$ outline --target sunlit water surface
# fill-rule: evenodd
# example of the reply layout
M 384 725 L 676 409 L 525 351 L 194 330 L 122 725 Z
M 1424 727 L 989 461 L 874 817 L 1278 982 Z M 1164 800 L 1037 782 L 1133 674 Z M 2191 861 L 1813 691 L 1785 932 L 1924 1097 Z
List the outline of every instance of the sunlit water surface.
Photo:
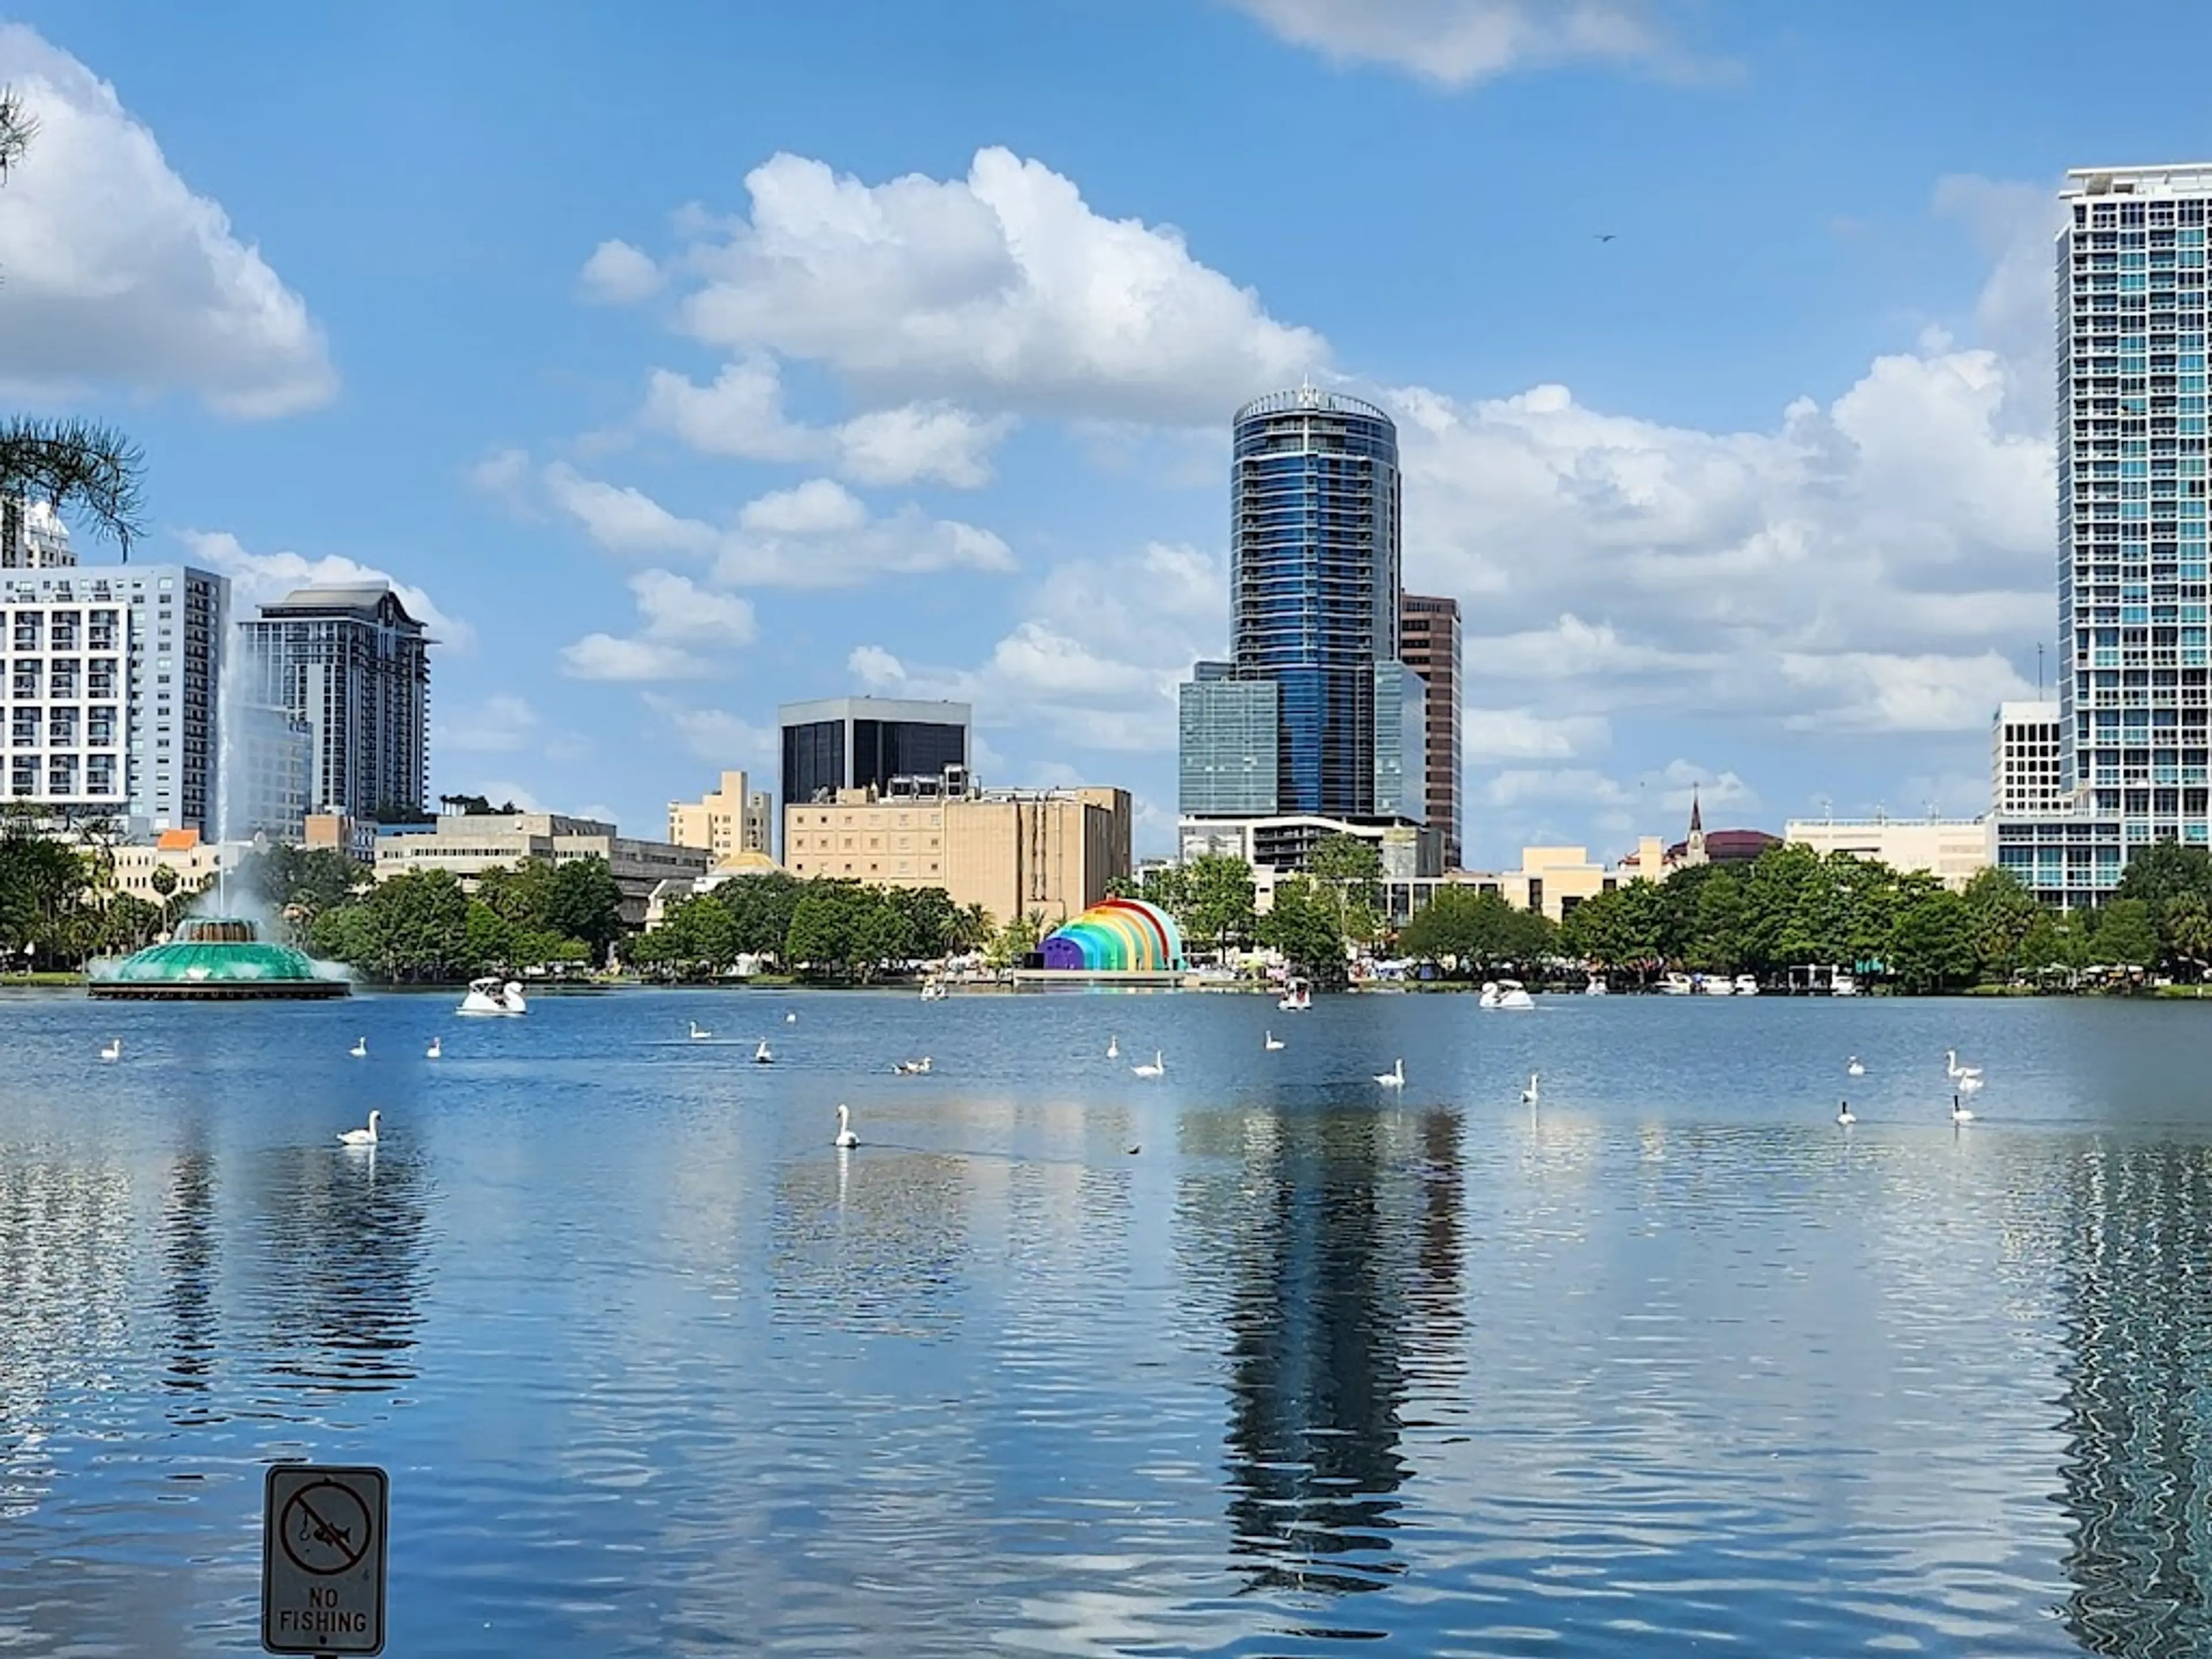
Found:
M 2211 1647 L 2212 1007 L 2106 1004 L 1556 999 L 1530 1014 L 1480 1013 L 1467 997 L 1331 999 L 1297 1016 L 1253 998 L 1091 994 L 950 999 L 757 993 L 545 997 L 524 1021 L 459 1021 L 445 997 L 365 997 L 341 1006 L 164 1009 L 25 995 L 0 1008 L 0 1654 L 160 1656 L 256 1651 L 262 1466 L 288 1455 L 383 1463 L 392 1474 L 391 1651 L 400 1655 L 1579 1654 L 1676 1652 L 2188 1655 Z M 1971 1127 L 1951 1125 L 1948 1046 L 1990 1072 Z M 386 1137 L 372 1157 L 335 1144 L 376 1105 Z M 840 1100 L 866 1144 L 831 1149 Z M 893 1061 L 927 1052 L 932 1076 L 894 1078 Z M 1402 1097 L 1369 1080 L 1403 1056 Z

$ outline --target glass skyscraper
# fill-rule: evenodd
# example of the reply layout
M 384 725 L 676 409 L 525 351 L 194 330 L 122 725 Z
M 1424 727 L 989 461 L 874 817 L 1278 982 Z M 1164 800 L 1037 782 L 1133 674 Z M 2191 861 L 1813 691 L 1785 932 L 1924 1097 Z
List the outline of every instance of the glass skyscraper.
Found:
M 1258 398 L 1238 411 L 1234 420 L 1231 533 L 1231 660 L 1202 665 L 1182 694 L 1182 811 L 1186 817 L 1304 817 L 1364 823 L 1422 821 L 1425 753 L 1424 686 L 1399 659 L 1401 483 L 1395 427 L 1384 410 L 1357 399 L 1306 386 Z

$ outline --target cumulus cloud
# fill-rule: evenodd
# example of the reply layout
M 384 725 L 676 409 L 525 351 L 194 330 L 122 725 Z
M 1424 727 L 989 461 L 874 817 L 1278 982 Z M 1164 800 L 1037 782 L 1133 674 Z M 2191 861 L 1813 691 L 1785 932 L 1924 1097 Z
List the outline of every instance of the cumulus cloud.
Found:
M 636 573 L 629 582 L 641 623 L 635 635 L 619 636 L 600 632 L 591 634 L 562 648 L 563 670 L 572 678 L 596 680 L 646 682 L 702 678 L 717 671 L 714 653 L 727 653 L 752 642 L 758 631 L 751 602 L 738 595 L 714 592 L 678 574 L 656 568 Z
M 146 392 L 185 391 L 222 413 L 248 419 L 286 416 L 329 402 L 338 387 L 319 327 L 255 247 L 240 241 L 219 204 L 193 191 L 170 167 L 153 134 L 123 106 L 113 88 L 27 27 L 0 24 L 0 83 L 11 87 L 40 126 L 28 155 L 0 187 L 0 271 L 7 288 L 0 320 L 0 383 L 21 395 L 69 398 L 93 387 L 119 385 Z
M 2033 697 L 2034 688 L 1997 653 L 1990 652 L 1970 657 L 1847 653 L 1826 656 L 1784 655 L 1780 669 L 1792 684 L 1815 695 L 1817 705 L 1787 717 L 1792 729 L 1883 732 L 1943 732 L 1984 728 L 2000 701 Z
M 647 693 L 643 701 L 661 721 L 675 732 L 685 750 L 691 755 L 718 768 L 764 768 L 775 763 L 781 752 L 780 734 L 775 727 L 758 726 L 730 711 L 718 708 L 688 706 L 662 694 Z
M 1547 716 L 1528 708 L 1462 708 L 1462 750 L 1463 760 L 1473 763 L 1568 758 L 1605 747 L 1610 738 L 1609 724 L 1603 717 L 1585 715 Z
M 1656 25 L 1648 0 L 1228 0 L 1291 44 L 1319 50 L 1338 62 L 1385 64 L 1444 88 L 1461 88 L 1521 68 L 1577 58 L 1678 65 L 1682 55 Z
M 480 752 L 508 752 L 526 747 L 539 723 L 535 711 L 526 699 L 511 693 L 499 693 L 470 702 L 453 710 L 440 704 L 441 714 L 431 733 L 434 750 Z
M 623 240 L 610 239 L 599 244 L 579 273 L 579 291 L 586 300 L 602 304 L 629 304 L 650 297 L 661 288 L 664 275 L 652 257 Z
M 436 644 L 455 650 L 467 650 L 474 645 L 474 630 L 469 623 L 444 611 L 423 588 L 396 580 L 389 572 L 337 555 L 309 557 L 290 550 L 261 554 L 249 552 L 232 532 L 187 529 L 178 532 L 195 562 L 230 579 L 234 616 L 252 616 L 253 607 L 279 599 L 299 587 L 388 584 L 412 617 L 423 623 Z
M 762 461 L 828 463 L 855 482 L 879 487 L 932 481 L 958 488 L 978 488 L 992 478 L 991 453 L 1015 424 L 1010 416 L 983 417 L 942 398 L 869 411 L 833 427 L 814 427 L 793 421 L 785 413 L 780 370 L 773 360 L 757 354 L 726 364 L 712 383 L 703 386 L 672 371 L 659 368 L 650 374 L 641 417 L 647 427 L 668 431 L 701 453 Z
M 1271 319 L 1255 295 L 1194 258 L 1177 230 L 1094 212 L 1073 182 L 1043 164 L 994 147 L 978 151 L 965 178 L 940 180 L 912 174 L 872 185 L 815 160 L 779 153 L 747 175 L 750 215 L 702 234 L 671 264 L 683 272 L 682 324 L 696 339 L 742 355 L 763 353 L 825 365 L 872 408 L 945 400 L 989 414 L 1040 412 L 1171 423 L 1219 422 L 1235 403 L 1326 365 L 1328 349 L 1319 335 Z

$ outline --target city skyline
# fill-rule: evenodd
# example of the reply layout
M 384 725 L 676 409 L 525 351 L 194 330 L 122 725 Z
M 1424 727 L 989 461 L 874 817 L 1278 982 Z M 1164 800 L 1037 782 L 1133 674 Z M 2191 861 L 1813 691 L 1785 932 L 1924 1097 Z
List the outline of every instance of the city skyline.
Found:
M 1140 853 L 1173 844 L 1177 681 L 1227 647 L 1226 422 L 1242 403 L 1305 375 L 1390 410 L 1404 445 L 1404 586 L 1462 604 L 1465 863 L 1497 868 L 1525 842 L 1584 842 L 1609 856 L 1681 822 L 1694 784 L 1715 822 L 1986 807 L 1990 715 L 2033 693 L 2037 646 L 2054 640 L 2050 242 L 2067 167 L 2189 161 L 2193 136 L 2160 109 L 2085 110 L 2033 94 L 2068 72 L 2063 28 L 1977 5 L 1923 32 L 1912 62 L 1876 50 L 1885 33 L 1605 5 L 1644 24 L 1602 46 L 1544 33 L 1538 12 L 1475 0 L 1329 14 L 1273 0 L 1143 3 L 1068 69 L 1069 26 L 987 3 L 920 40 L 885 8 L 841 43 L 806 19 L 545 24 L 400 7 L 374 40 L 342 21 L 301 21 L 284 40 L 286 95 L 262 116 L 208 78 L 267 70 L 269 46 L 239 22 L 197 30 L 129 5 L 20 6 L 0 37 L 0 75 L 42 111 L 40 143 L 0 190 L 0 349 L 21 405 L 113 417 L 146 446 L 153 532 L 133 559 L 222 571 L 240 615 L 289 589 L 388 575 L 441 647 L 430 793 L 475 792 L 646 825 L 722 769 L 774 769 L 779 702 L 855 694 L 973 702 L 977 773 L 1009 785 L 1115 781 L 1136 791 Z M 1305 180 L 1260 178 L 1221 137 L 1292 101 L 1345 135 Z M 1357 238 L 1316 250 L 1291 203 L 1358 178 Z M 591 156 L 538 175 L 584 84 L 609 104 Z M 365 112 L 404 60 L 419 125 L 364 145 Z M 716 101 L 628 90 L 648 63 L 678 83 L 711 62 L 734 89 Z M 1439 181 L 1467 184 L 1483 210 L 1441 225 L 1430 204 Z M 930 93 L 905 74 L 920 61 L 950 77 Z M 80 204 L 120 203 L 103 233 Z

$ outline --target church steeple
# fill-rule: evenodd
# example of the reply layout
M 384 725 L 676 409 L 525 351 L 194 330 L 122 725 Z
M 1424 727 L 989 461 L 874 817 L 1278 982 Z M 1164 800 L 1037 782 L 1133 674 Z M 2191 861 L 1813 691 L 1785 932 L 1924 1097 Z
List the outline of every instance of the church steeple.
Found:
M 1700 805 L 1698 789 L 1693 786 L 1692 806 L 1689 823 L 1689 834 L 1693 838 L 1702 838 L 1703 832 Z
M 1697 788 L 1693 784 L 1693 796 L 1687 836 L 1684 849 L 1683 863 L 1689 866 L 1703 866 L 1708 861 L 1699 799 Z

